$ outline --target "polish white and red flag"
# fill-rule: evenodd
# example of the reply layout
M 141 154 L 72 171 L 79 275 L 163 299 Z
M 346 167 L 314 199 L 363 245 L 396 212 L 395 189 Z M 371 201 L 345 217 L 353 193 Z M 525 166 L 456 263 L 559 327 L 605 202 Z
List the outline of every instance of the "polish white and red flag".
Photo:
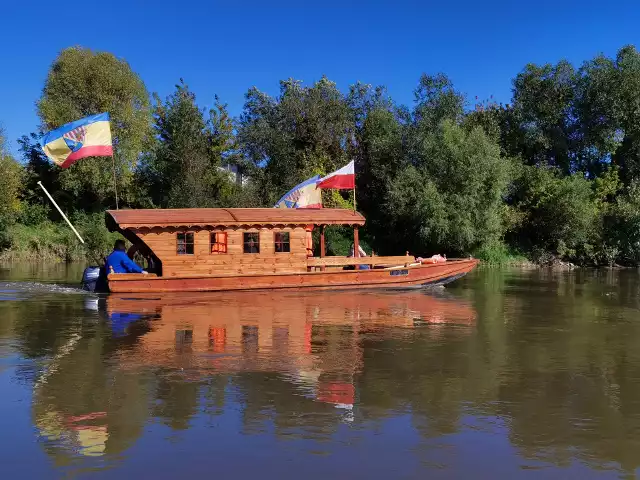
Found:
M 319 180 L 316 186 L 323 189 L 355 189 L 355 182 L 354 161 L 351 161 L 349 164 L 330 174 Z

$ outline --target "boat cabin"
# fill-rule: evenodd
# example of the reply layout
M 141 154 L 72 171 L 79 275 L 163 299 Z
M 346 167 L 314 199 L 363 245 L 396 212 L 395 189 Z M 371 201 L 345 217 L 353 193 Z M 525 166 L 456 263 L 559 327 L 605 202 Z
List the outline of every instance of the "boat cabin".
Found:
M 356 211 L 341 209 L 215 208 L 207 209 L 176 209 L 112 210 L 106 212 L 106 223 L 110 231 L 118 231 L 133 244 L 130 257 L 137 251 L 147 260 L 149 271 L 165 278 L 186 275 L 206 275 L 284 273 L 301 273 L 319 269 L 324 271 L 327 267 L 358 263 L 354 258 L 347 261 L 345 256 L 322 260 L 325 256 L 324 227 L 335 225 L 348 226 L 354 228 L 355 257 L 359 257 L 358 250 L 358 228 L 366 223 L 364 217 Z M 319 246 L 320 258 L 313 259 L 312 233 L 313 229 L 319 229 L 320 242 Z

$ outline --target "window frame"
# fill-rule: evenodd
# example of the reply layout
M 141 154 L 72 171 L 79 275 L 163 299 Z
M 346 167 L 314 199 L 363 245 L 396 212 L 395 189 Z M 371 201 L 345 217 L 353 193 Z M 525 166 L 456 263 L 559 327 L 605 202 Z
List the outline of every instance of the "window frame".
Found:
M 179 232 L 176 232 L 176 255 L 195 255 L 195 232 L 191 231 L 183 231 Z M 180 244 L 179 237 L 180 235 L 184 235 L 184 245 L 185 249 L 184 253 L 180 252 L 179 248 Z M 191 235 L 192 240 L 190 243 L 187 241 L 188 235 Z M 191 253 L 188 252 L 188 246 L 191 245 Z
M 260 254 L 260 233 L 258 232 L 243 232 L 243 253 L 246 254 Z M 249 243 L 247 240 L 247 235 L 256 236 L 254 237 L 258 239 L 254 242 L 257 247 L 257 251 L 253 252 L 249 251 L 247 251 L 247 247 Z
M 291 253 L 290 232 L 280 231 L 282 232 L 274 232 L 274 253 Z M 279 235 L 286 236 L 286 241 L 282 240 L 279 241 L 278 238 Z M 278 250 L 278 246 L 279 244 L 283 249 L 286 244 L 287 249 Z
M 209 253 L 212 255 L 222 255 L 228 253 L 228 232 L 224 231 L 211 231 L 209 238 Z M 218 235 L 223 235 L 224 242 L 218 242 Z M 223 249 L 214 251 L 214 246 L 221 245 Z

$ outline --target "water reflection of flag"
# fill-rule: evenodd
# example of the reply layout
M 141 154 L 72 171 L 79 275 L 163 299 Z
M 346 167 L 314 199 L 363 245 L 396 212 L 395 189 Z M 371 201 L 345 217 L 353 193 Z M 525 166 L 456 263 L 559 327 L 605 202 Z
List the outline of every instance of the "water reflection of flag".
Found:
M 332 383 L 319 384 L 317 397 L 319 401 L 340 405 L 353 405 L 355 398 L 355 388 L 352 384 L 340 382 L 332 382 Z
M 288 192 L 276 203 L 275 208 L 322 208 L 321 190 L 320 190 L 315 186 L 320 177 L 318 174 L 296 186 Z

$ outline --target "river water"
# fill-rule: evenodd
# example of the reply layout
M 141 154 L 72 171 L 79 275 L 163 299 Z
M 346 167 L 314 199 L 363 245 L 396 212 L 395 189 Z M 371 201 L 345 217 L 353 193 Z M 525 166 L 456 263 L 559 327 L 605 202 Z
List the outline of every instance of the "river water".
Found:
M 640 278 L 636 271 L 584 271 L 562 272 L 481 269 L 443 290 L 394 292 L 245 293 L 93 296 L 73 288 L 82 268 L 61 266 L 48 269 L 16 265 L 0 269 L 0 478 L 181 478 L 194 475 L 221 478 L 517 478 L 635 478 L 640 462 Z

